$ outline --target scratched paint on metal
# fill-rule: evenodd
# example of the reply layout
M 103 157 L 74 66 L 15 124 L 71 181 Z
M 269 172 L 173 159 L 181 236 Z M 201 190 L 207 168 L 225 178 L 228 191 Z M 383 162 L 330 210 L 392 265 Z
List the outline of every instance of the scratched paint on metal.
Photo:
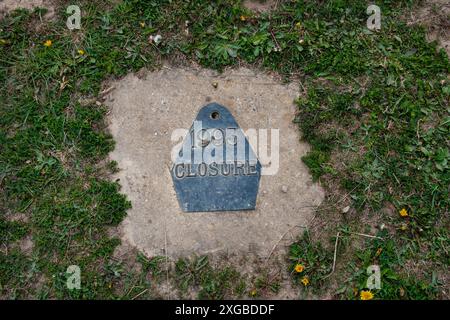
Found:
M 251 210 L 255 209 L 261 173 L 261 165 L 243 132 L 229 110 L 225 107 L 216 103 L 212 103 L 203 107 L 198 113 L 188 133 L 184 139 L 181 148 L 171 169 L 171 174 L 178 201 L 182 210 L 186 212 Z

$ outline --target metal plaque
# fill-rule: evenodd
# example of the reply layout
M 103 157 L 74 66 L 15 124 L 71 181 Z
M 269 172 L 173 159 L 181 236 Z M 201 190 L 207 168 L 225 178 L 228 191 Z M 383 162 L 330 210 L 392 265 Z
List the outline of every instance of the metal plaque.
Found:
M 216 103 L 212 103 L 202 107 L 183 141 L 181 149 L 176 155 L 171 171 L 174 186 L 181 209 L 186 212 L 223 211 L 248 210 L 255 209 L 261 173 L 261 165 L 242 130 L 228 109 Z

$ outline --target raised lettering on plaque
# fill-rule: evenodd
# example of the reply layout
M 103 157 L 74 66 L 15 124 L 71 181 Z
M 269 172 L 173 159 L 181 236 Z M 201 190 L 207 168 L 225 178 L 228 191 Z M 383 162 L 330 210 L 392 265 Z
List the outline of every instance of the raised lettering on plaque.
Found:
M 174 186 L 181 209 L 186 212 L 223 211 L 248 210 L 255 209 L 261 171 L 261 165 L 242 130 L 228 109 L 216 103 L 212 103 L 203 107 L 199 112 L 182 144 L 182 146 L 172 167 L 171 172 Z

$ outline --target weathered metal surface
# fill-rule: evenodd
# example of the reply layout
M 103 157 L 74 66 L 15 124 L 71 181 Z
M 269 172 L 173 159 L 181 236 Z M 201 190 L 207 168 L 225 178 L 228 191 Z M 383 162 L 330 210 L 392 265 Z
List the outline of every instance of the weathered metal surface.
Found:
M 238 124 L 232 115 L 225 107 L 212 102 L 201 109 L 183 142 L 182 146 L 172 167 L 171 172 L 174 186 L 181 209 L 186 212 L 221 211 L 248 210 L 255 209 L 261 171 L 261 165 Z

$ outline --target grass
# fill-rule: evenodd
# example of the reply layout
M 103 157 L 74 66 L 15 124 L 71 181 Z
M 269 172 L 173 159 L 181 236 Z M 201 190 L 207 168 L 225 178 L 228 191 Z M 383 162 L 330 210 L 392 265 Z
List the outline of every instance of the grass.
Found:
M 332 255 L 324 249 L 320 242 L 314 243 L 311 239 L 309 233 L 306 230 L 298 242 L 294 243 L 290 246 L 289 259 L 292 263 L 290 269 L 295 283 L 301 286 L 304 286 L 307 291 L 310 288 L 315 289 L 320 288 L 325 279 L 329 276 L 332 270 Z M 299 264 L 305 268 L 301 272 L 297 272 L 295 267 Z M 306 278 L 309 282 L 302 283 Z
M 246 288 L 240 274 L 230 266 L 226 266 L 217 268 L 212 267 L 209 262 L 208 257 L 204 256 L 189 260 L 187 259 L 180 259 L 176 262 L 175 269 L 176 276 L 175 281 L 182 294 L 186 293 L 187 289 L 193 287 L 193 286 L 198 287 L 198 299 L 221 299 L 233 297 L 238 298 L 242 297 Z
M 306 268 L 304 274 L 291 273 L 300 292 L 319 297 L 326 293 L 336 298 L 357 298 L 366 285 L 366 268 L 372 264 L 379 264 L 382 271 L 382 289 L 374 291 L 376 299 L 431 299 L 449 297 L 445 277 L 449 264 L 448 208 L 449 164 L 449 61 L 444 51 L 436 51 L 436 44 L 426 42 L 424 28 L 406 25 L 399 17 L 413 5 L 412 1 L 377 1 L 383 16 L 381 32 L 370 32 L 365 27 L 367 5 L 361 1 L 284 2 L 274 12 L 257 15 L 242 7 L 239 1 L 155 1 L 125 0 L 118 4 L 103 4 L 81 0 L 82 30 L 70 32 L 65 25 L 65 1 L 56 7 L 57 15 L 54 20 L 41 22 L 42 10 L 13 12 L 0 21 L 0 237 L 2 244 L 0 255 L 0 293 L 5 298 L 50 298 L 83 299 L 92 298 L 123 299 L 159 297 L 154 287 L 164 281 L 164 260 L 137 255 L 138 270 L 129 269 L 126 261 L 117 261 L 112 254 L 120 239 L 108 237 L 108 230 L 122 221 L 130 204 L 120 192 L 120 184 L 108 180 L 109 174 L 117 170 L 117 163 L 104 161 L 115 145 L 104 124 L 106 111 L 99 96 L 102 81 L 147 67 L 155 70 L 163 59 L 193 61 L 217 70 L 243 63 L 277 72 L 287 79 L 299 77 L 303 84 L 296 122 L 312 149 L 303 159 L 313 175 L 327 190 L 326 200 L 316 213 L 324 228 L 313 228 L 291 245 L 286 268 L 290 273 L 295 263 L 302 262 Z M 200 298 L 216 299 L 254 296 L 266 297 L 278 292 L 281 284 L 263 272 L 250 280 L 229 266 L 212 265 L 204 256 L 193 260 L 179 260 L 168 275 L 175 291 L 182 296 L 194 287 Z M 69 290 L 65 287 L 67 266 L 75 264 L 83 269 L 82 290 Z M 22 252 L 18 242 L 30 234 L 34 244 L 31 256 Z M 335 270 L 330 277 L 336 232 L 341 233 Z M 160 45 L 149 44 L 148 36 L 160 33 L 163 39 Z M 354 236 L 354 232 L 376 234 L 384 240 Z M 306 275 L 311 279 L 307 288 L 298 281 Z M 398 212 L 405 207 L 409 217 L 401 217 Z M 54 43 L 49 48 L 42 45 L 48 38 Z M 344 206 L 349 206 L 349 212 L 341 213 Z

